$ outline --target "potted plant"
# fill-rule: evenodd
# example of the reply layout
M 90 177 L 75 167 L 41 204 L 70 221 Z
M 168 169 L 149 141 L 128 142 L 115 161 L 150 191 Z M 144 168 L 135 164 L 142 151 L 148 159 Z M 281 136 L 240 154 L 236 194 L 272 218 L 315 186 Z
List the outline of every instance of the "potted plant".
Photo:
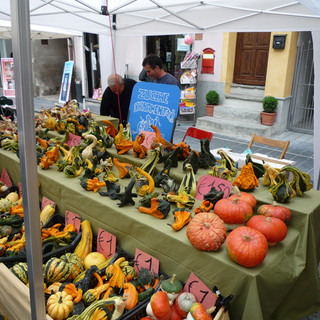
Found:
M 264 98 L 262 102 L 263 110 L 261 113 L 261 120 L 263 125 L 265 125 L 272 126 L 275 120 L 277 113 L 275 110 L 276 110 L 278 103 L 278 101 L 275 97 L 269 96 L 264 97 Z
M 207 103 L 206 105 L 207 115 L 209 116 L 213 116 L 214 108 L 219 102 L 219 95 L 216 91 L 212 90 L 210 90 L 206 95 L 206 99 Z

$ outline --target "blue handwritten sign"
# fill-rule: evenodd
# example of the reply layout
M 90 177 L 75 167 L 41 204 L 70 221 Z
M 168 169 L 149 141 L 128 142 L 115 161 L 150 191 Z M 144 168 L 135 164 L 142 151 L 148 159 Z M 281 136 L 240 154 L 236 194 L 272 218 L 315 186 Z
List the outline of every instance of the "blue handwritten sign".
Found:
M 172 85 L 144 82 L 138 82 L 133 89 L 129 110 L 129 117 L 128 121 L 130 124 L 130 129 L 134 140 L 141 131 L 154 132 L 150 125 L 154 125 L 158 127 L 163 138 L 169 141 L 171 140 L 172 133 L 178 113 L 180 98 L 180 90 L 178 86 Z

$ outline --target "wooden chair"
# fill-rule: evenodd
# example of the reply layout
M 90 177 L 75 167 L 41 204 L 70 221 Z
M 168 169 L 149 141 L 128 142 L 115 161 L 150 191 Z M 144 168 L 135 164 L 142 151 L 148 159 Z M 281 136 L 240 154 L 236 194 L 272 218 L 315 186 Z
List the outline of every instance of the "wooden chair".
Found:
M 290 143 L 290 141 L 283 141 L 267 138 L 253 134 L 253 135 L 249 143 L 248 148 L 252 148 L 251 147 L 254 142 L 266 145 L 283 149 L 280 159 L 283 159 L 288 148 Z
M 211 143 L 211 141 L 214 133 L 199 129 L 198 129 L 194 127 L 189 127 L 186 132 L 182 141 L 183 143 L 185 139 L 188 136 L 199 140 L 203 139 L 208 138 Z

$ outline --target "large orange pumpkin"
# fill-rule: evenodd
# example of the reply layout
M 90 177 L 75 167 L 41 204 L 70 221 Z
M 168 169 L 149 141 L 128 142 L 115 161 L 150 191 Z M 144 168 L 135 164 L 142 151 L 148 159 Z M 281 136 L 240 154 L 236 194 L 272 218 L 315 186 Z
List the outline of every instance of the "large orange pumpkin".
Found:
M 235 189 L 235 193 L 230 196 L 229 199 L 238 199 L 246 201 L 247 203 L 251 205 L 252 209 L 254 209 L 257 203 L 257 201 L 254 195 L 250 193 L 246 192 L 240 191 L 238 187 L 235 186 L 234 189 Z
M 232 199 L 228 198 L 219 200 L 216 204 L 214 208 L 214 213 L 220 217 L 225 223 L 230 225 L 226 227 L 229 229 L 234 229 L 234 227 L 245 224 L 247 220 L 249 220 L 253 214 L 252 206 L 245 201 L 238 198 Z
M 194 217 L 188 225 L 187 229 L 186 234 L 189 240 L 194 247 L 199 250 L 206 251 L 217 251 L 225 241 L 226 237 L 226 228 L 223 221 L 219 217 L 213 213 L 209 212 L 201 212 Z
M 291 212 L 288 208 L 281 205 L 278 205 L 276 201 L 275 201 L 271 204 L 264 204 L 259 206 L 257 210 L 257 212 L 260 216 L 261 215 L 269 217 L 274 217 L 280 219 L 285 222 L 287 222 L 291 220 Z
M 242 266 L 249 268 L 257 266 L 262 263 L 266 256 L 268 248 L 268 242 L 264 235 L 259 231 L 250 227 L 244 226 L 240 226 L 233 230 L 227 237 L 226 242 L 226 246 L 227 252 L 229 256 L 233 261 Z
M 281 220 L 277 218 L 271 217 L 267 217 L 260 215 L 256 215 L 249 219 L 248 223 L 247 221 L 247 226 L 258 230 L 265 236 L 268 241 L 269 246 L 273 246 L 277 243 L 285 239 L 285 238 L 287 234 L 287 227 L 285 223 Z

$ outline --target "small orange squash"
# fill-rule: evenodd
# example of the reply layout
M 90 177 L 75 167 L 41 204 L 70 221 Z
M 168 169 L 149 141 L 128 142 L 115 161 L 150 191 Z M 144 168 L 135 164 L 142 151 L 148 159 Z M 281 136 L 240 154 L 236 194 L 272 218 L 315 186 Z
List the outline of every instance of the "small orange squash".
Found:
M 69 295 L 64 291 L 60 292 L 57 292 L 49 297 L 48 301 L 47 302 L 47 307 L 46 305 L 48 315 L 55 320 L 62 320 L 67 319 L 67 318 L 73 309 L 73 296 Z

